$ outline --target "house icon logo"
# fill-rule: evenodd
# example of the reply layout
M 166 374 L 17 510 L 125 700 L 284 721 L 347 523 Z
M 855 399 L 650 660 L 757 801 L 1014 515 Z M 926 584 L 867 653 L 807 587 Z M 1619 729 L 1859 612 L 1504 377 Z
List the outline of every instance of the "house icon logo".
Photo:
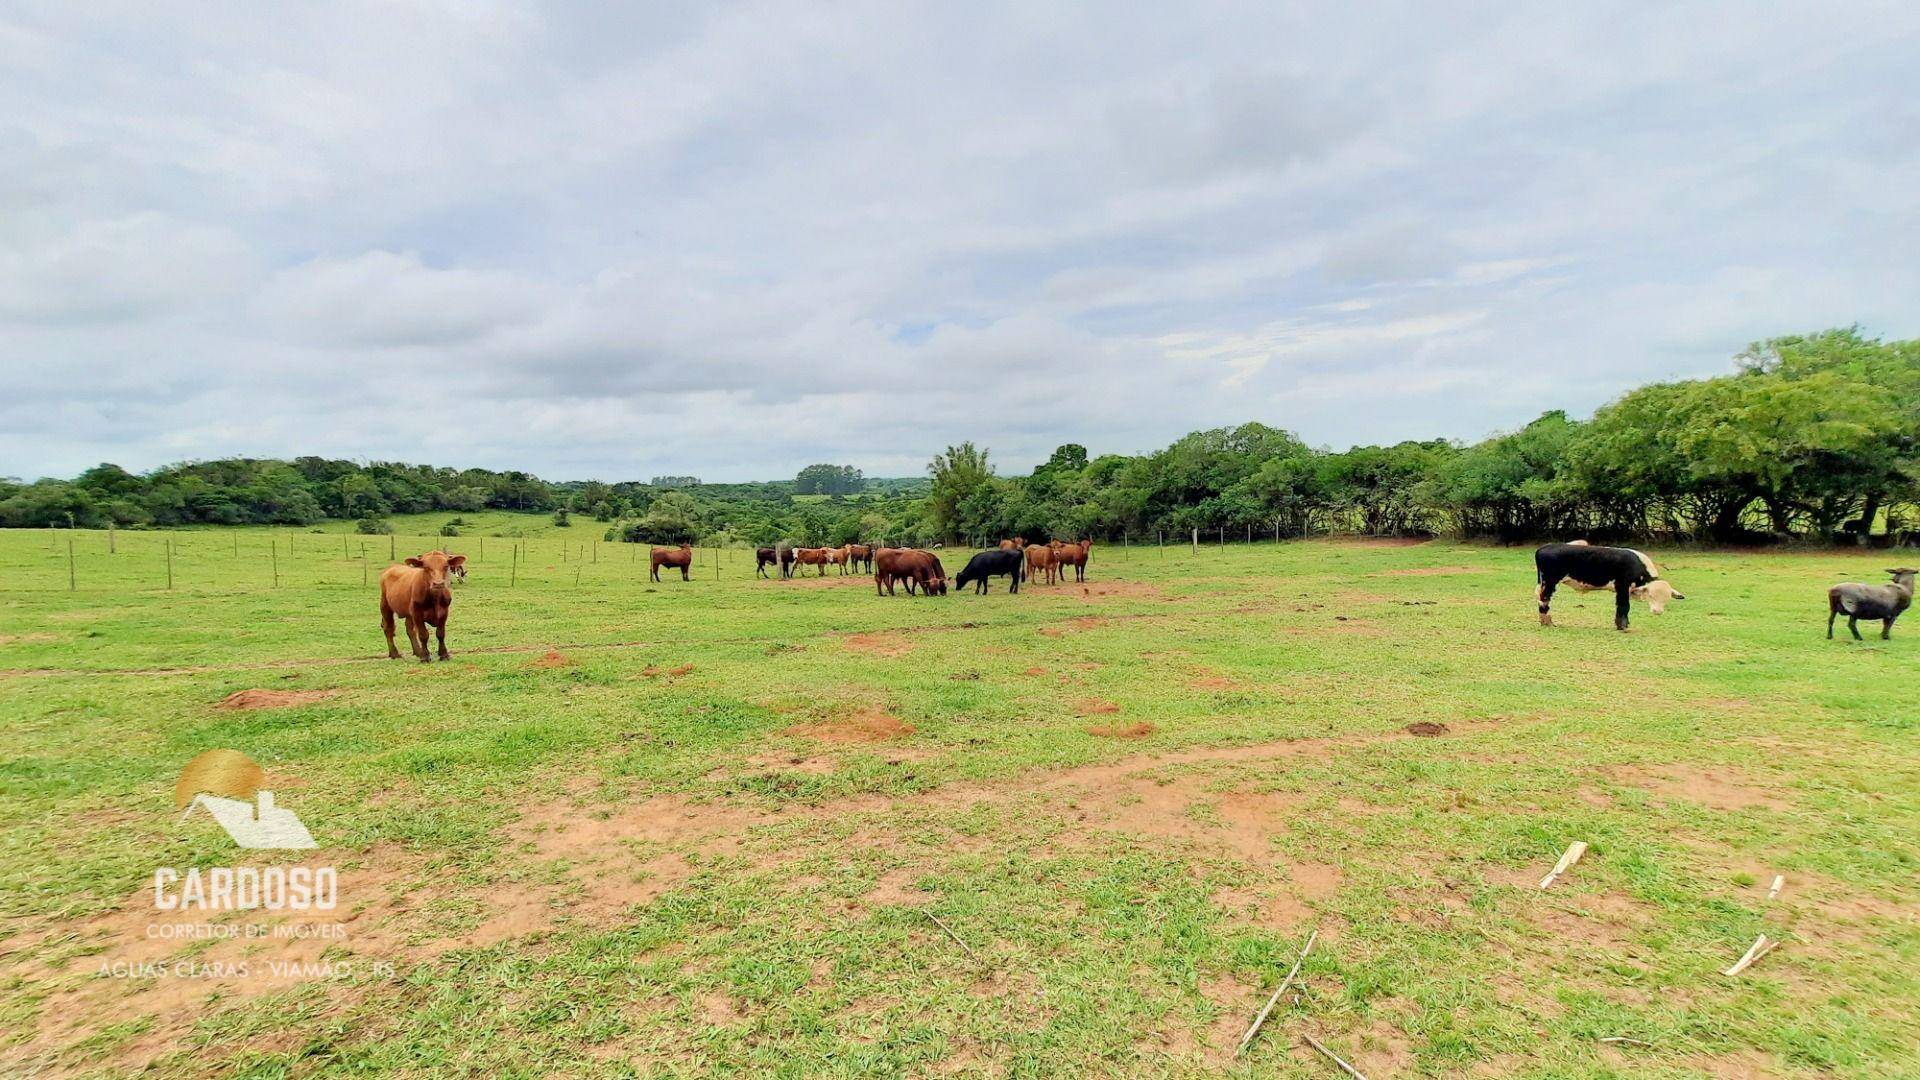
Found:
M 318 847 L 309 831 L 292 811 L 277 807 L 272 790 L 266 789 L 266 772 L 242 752 L 222 749 L 203 752 L 187 764 L 176 784 L 176 807 L 182 809 L 182 823 L 199 810 L 206 810 L 239 847 L 251 849 L 308 849 Z

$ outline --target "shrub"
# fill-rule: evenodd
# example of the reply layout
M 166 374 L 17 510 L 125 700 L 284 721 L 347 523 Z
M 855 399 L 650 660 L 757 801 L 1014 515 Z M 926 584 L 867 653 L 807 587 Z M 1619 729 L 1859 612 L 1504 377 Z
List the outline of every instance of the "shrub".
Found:
M 382 518 L 369 516 L 360 518 L 356 522 L 356 532 L 365 535 L 383 535 L 390 534 L 394 531 L 391 523 Z

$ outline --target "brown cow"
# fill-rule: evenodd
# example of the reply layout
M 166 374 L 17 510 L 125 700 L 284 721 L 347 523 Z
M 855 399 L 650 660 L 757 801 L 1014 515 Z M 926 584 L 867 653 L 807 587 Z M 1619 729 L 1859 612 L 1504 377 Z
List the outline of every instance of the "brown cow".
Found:
M 1077 582 L 1084 582 L 1087 560 L 1093 541 L 1089 539 L 1084 539 L 1075 543 L 1062 543 L 1057 541 L 1052 545 L 1059 575 L 1064 578 L 1068 566 L 1075 568 Z
M 434 551 L 405 560 L 405 565 L 392 565 L 384 571 L 380 580 L 382 625 L 389 648 L 389 658 L 400 658 L 395 642 L 395 615 L 403 617 L 413 654 L 423 662 L 430 662 L 427 626 L 433 626 L 436 632 L 439 660 L 450 659 L 445 642 L 446 625 L 452 600 L 448 575 L 464 566 L 465 556 Z
M 929 595 L 946 595 L 945 572 L 937 557 L 926 551 L 883 547 L 876 550 L 874 555 L 876 594 L 894 595 L 894 587 L 897 582 L 904 582 L 910 595 L 914 594 L 917 585 Z
M 1026 578 L 1030 581 L 1035 580 L 1036 574 L 1043 574 L 1047 584 L 1056 584 L 1056 562 L 1054 550 L 1047 545 L 1033 544 L 1025 548 L 1027 569 Z
M 650 553 L 650 576 L 652 581 L 660 582 L 660 567 L 678 568 L 683 576 L 683 581 L 690 580 L 690 567 L 693 560 L 693 553 L 689 544 L 683 544 L 676 548 L 654 547 Z
M 828 564 L 838 566 L 842 577 L 848 573 L 848 566 L 851 561 L 851 545 L 844 545 L 837 548 L 825 548 Z
M 847 545 L 849 563 L 857 567 L 864 564 L 864 569 L 871 572 L 873 568 L 874 546 L 856 543 Z
M 794 556 L 794 570 L 797 574 L 805 565 L 813 565 L 819 568 L 817 576 L 825 576 L 825 568 L 830 562 L 828 555 L 831 549 L 825 548 L 794 548 L 793 552 Z
M 1022 551 L 1026 550 L 1027 545 L 1023 536 L 1017 536 L 1013 538 L 1001 540 L 998 545 L 1001 550 L 1018 551 Z

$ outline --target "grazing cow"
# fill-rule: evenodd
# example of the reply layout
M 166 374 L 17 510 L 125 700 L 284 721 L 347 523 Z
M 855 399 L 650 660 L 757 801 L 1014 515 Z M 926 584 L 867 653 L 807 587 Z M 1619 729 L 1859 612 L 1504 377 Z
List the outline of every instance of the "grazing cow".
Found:
M 799 572 L 804 566 L 811 565 L 818 567 L 818 576 L 825 576 L 825 568 L 830 562 L 828 555 L 831 549 L 825 548 L 797 548 L 793 551 L 795 563 L 795 572 Z
M 825 549 L 829 565 L 834 565 L 838 567 L 842 576 L 847 575 L 849 565 L 852 560 L 851 545 L 844 545 L 837 548 L 829 548 Z
M 1615 628 L 1625 632 L 1629 626 L 1629 598 L 1646 599 L 1653 614 L 1663 613 L 1667 600 L 1684 600 L 1685 596 L 1660 579 L 1658 569 L 1646 555 L 1633 549 L 1597 546 L 1581 542 L 1544 545 L 1536 551 L 1537 588 L 1536 595 L 1541 625 L 1551 627 L 1550 602 L 1556 587 L 1563 579 L 1578 588 L 1592 589 L 1613 588 L 1616 594 Z
M 1022 552 L 1007 550 L 988 550 L 974 555 L 955 580 L 957 586 L 964 588 L 971 582 L 975 584 L 979 593 L 984 595 L 988 590 L 988 579 L 993 576 L 1010 575 L 1009 593 L 1017 593 L 1021 579 L 1023 560 Z
M 756 547 L 755 554 L 757 575 L 763 578 L 767 578 L 766 567 L 773 564 L 778 569 L 779 561 L 779 554 L 775 547 Z
M 683 576 L 683 581 L 690 580 L 690 571 L 693 555 L 690 545 L 683 544 L 676 548 L 652 547 L 650 554 L 650 576 L 652 581 L 660 582 L 660 567 L 678 568 Z
M 1047 584 L 1056 584 L 1056 569 L 1055 550 L 1050 546 L 1034 544 L 1025 548 L 1026 566 L 1026 580 L 1033 581 L 1037 575 L 1043 576 Z
M 430 662 L 427 626 L 435 627 L 439 660 L 450 659 L 445 640 L 446 625 L 452 599 L 448 583 L 450 573 L 464 566 L 465 556 L 432 551 L 385 569 L 380 580 L 382 625 L 389 648 L 389 658 L 400 658 L 395 643 L 395 615 L 404 618 L 412 652 L 421 662 Z
M 945 572 L 937 557 L 926 551 L 882 547 L 874 553 L 876 594 L 894 595 L 895 583 L 904 583 L 910 595 L 914 595 L 916 584 L 930 595 L 946 595 Z
M 1886 571 L 1894 578 L 1891 585 L 1871 585 L 1851 582 L 1835 585 L 1828 590 L 1830 611 L 1827 638 L 1833 639 L 1833 624 L 1838 615 L 1844 613 L 1849 616 L 1849 629 L 1856 640 L 1862 640 L 1856 624 L 1861 618 L 1883 621 L 1882 640 L 1889 640 L 1891 627 L 1900 614 L 1910 606 L 1913 598 L 1916 574 L 1920 572 L 1912 568 L 1899 568 Z
M 1089 539 L 1084 539 L 1075 543 L 1063 543 L 1056 541 L 1053 546 L 1056 571 L 1063 580 L 1068 566 L 1074 567 L 1076 574 L 1076 582 L 1084 582 L 1088 555 L 1093 542 Z

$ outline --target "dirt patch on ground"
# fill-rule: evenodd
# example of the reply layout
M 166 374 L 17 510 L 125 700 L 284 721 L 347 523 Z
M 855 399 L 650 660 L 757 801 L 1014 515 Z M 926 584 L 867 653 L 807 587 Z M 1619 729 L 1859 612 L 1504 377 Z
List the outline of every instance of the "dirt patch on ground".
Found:
M 1144 721 L 1137 721 L 1126 725 L 1092 726 L 1085 729 L 1089 735 L 1111 738 L 1132 739 L 1146 738 L 1157 730 L 1154 724 Z
M 1121 706 L 1116 703 L 1100 698 L 1088 698 L 1075 703 L 1075 711 L 1083 716 L 1112 714 L 1121 711 Z
M 1613 779 L 1621 783 L 1645 789 L 1665 798 L 1683 800 L 1715 810 L 1780 809 L 1789 805 L 1774 792 L 1753 781 L 1733 767 L 1700 767 L 1669 764 L 1660 766 L 1627 766 L 1612 770 Z
M 815 724 L 799 725 L 786 729 L 783 734 L 802 736 L 828 742 L 859 743 L 879 742 L 912 734 L 916 729 L 878 706 L 867 706 L 844 717 Z
M 1050 674 L 1049 670 L 1043 667 L 1035 666 L 1024 670 L 1023 674 L 1029 676 L 1045 676 Z
M 848 651 L 885 657 L 896 657 L 905 655 L 913 650 L 914 643 L 902 637 L 877 632 L 851 634 L 843 641 Z
M 1104 602 L 1110 599 L 1124 599 L 1131 598 L 1157 600 L 1165 598 L 1161 589 L 1151 584 L 1136 582 L 1103 582 L 1098 584 L 1082 583 L 1076 585 L 1069 583 L 1067 587 L 1076 589 L 1081 600 L 1092 602 Z
M 36 632 L 24 634 L 0 634 L 0 646 L 6 646 L 18 644 L 43 644 L 59 642 L 63 639 L 59 635 L 43 632 Z
M 1238 689 L 1241 684 L 1232 678 L 1215 675 L 1208 675 L 1193 679 L 1187 684 L 1191 689 L 1207 691 L 1224 691 Z
M 1457 565 L 1447 566 L 1408 568 L 1377 572 L 1368 576 L 1377 577 L 1414 577 L 1447 576 L 1484 573 L 1488 571 L 1483 568 Z
M 1406 725 L 1405 730 L 1411 735 L 1426 737 L 1435 737 L 1447 734 L 1450 729 L 1443 723 L 1428 721 L 1420 721 Z
M 281 690 L 249 689 L 234 692 L 217 703 L 216 707 L 224 709 L 247 710 L 290 707 L 309 704 L 330 698 L 339 694 L 340 690 Z
M 549 650 L 542 655 L 528 662 L 527 667 L 533 669 L 547 670 L 568 667 L 572 662 L 567 655 L 557 650 Z

